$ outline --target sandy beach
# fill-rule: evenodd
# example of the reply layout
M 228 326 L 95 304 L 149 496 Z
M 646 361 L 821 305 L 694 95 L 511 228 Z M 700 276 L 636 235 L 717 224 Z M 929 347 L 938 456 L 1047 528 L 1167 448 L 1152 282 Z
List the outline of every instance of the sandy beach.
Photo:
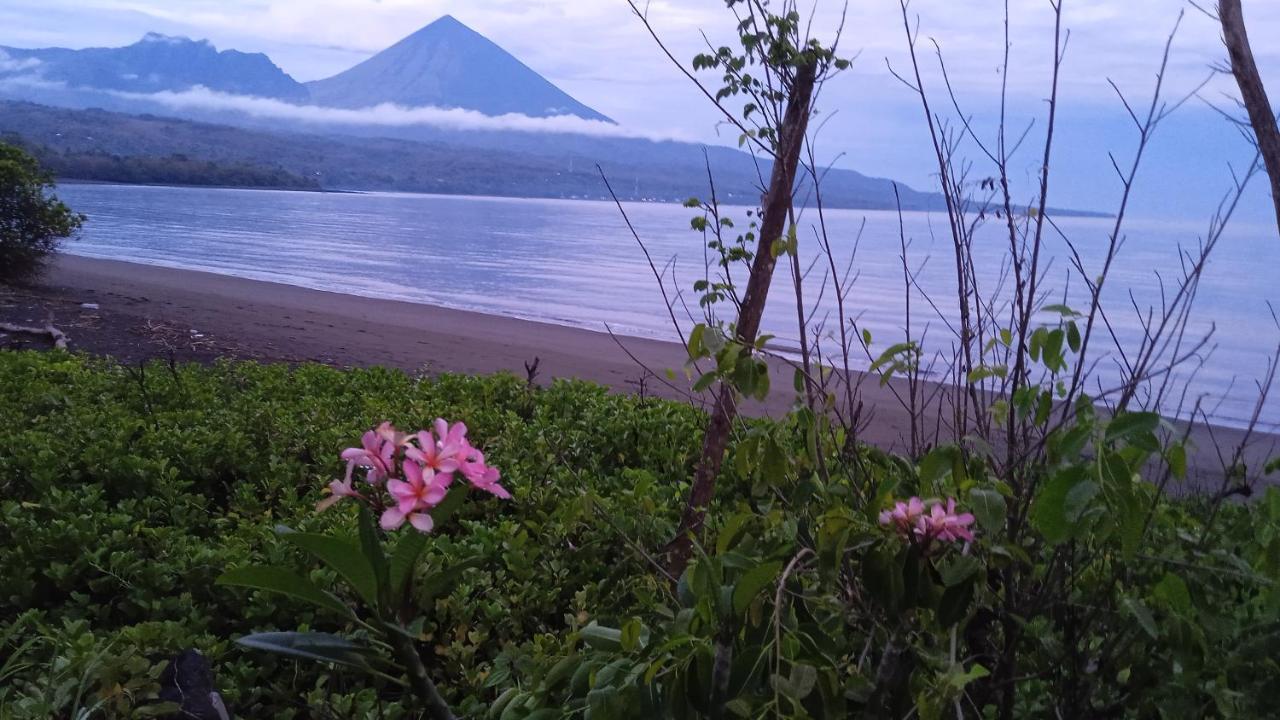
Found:
M 57 259 L 39 285 L 0 294 L 0 321 L 41 324 L 50 320 L 69 335 L 71 348 L 135 363 L 154 358 L 207 362 L 223 357 L 290 362 L 312 361 L 339 366 L 383 365 L 411 371 L 485 374 L 506 371 L 525 378 L 527 365 L 537 361 L 539 383 L 558 378 L 576 378 L 596 382 L 621 392 L 641 392 L 697 403 L 682 372 L 686 353 L 678 343 L 627 337 L 584 329 L 412 303 L 342 294 L 210 273 L 64 255 Z M 901 449 L 910 419 L 890 389 L 870 381 L 863 385 L 862 400 L 875 414 L 862 439 L 887 449 Z M 1241 430 L 1219 427 L 1198 429 L 1189 469 L 1201 485 L 1221 476 L 1223 463 L 1215 447 L 1231 447 L 1243 438 Z M 773 391 L 764 403 L 750 403 L 743 409 L 755 415 L 780 415 L 795 401 L 790 368 L 775 362 Z M 1255 434 L 1248 453 L 1251 468 L 1275 454 L 1279 437 Z M 40 345 L 35 338 L 15 335 L 0 338 L 0 348 Z M 666 369 L 677 371 L 677 381 L 668 381 Z

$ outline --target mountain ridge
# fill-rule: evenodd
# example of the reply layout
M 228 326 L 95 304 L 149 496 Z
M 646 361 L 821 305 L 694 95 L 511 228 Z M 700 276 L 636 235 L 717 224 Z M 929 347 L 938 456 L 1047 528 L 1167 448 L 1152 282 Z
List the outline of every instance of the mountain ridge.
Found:
M 12 69 L 0 64 L 0 79 L 28 78 L 69 87 L 104 91 L 149 94 L 166 91 L 183 91 L 199 86 L 230 94 L 266 97 L 291 102 L 305 102 L 310 98 L 306 87 L 292 78 L 263 53 L 247 53 L 232 49 L 219 51 L 210 41 L 148 33 L 138 42 L 118 48 L 93 47 L 81 49 L 0 47 L 0 54 L 11 59 Z

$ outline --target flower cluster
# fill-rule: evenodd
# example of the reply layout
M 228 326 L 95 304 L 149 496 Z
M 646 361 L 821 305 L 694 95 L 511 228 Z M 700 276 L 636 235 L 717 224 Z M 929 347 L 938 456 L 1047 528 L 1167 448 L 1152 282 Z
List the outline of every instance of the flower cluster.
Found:
M 955 498 L 949 498 L 944 505 L 941 501 L 933 501 L 927 508 L 925 502 L 918 497 L 913 497 L 906 501 L 897 501 L 893 508 L 885 510 L 879 516 L 880 525 L 892 527 L 902 537 L 927 545 L 935 539 L 945 542 L 972 542 L 973 536 L 969 526 L 974 522 L 974 516 L 969 513 L 957 514 Z
M 380 524 L 386 530 L 398 529 L 407 521 L 420 532 L 430 532 L 435 524 L 429 511 L 443 501 L 456 476 L 461 476 L 474 487 L 506 500 L 512 496 L 499 482 L 500 474 L 497 468 L 488 465 L 482 452 L 468 442 L 466 426 L 460 422 L 451 425 L 442 419 L 436 419 L 432 429 L 410 434 L 398 432 L 388 421 L 363 434 L 361 446 L 345 449 L 340 456 L 348 463 L 345 478 L 329 484 L 330 495 L 316 505 L 321 511 L 348 497 L 367 503 L 381 513 Z M 352 476 L 357 467 L 365 471 L 364 481 L 373 489 L 362 492 L 355 486 Z M 381 489 L 390 497 L 386 500 L 378 493 Z

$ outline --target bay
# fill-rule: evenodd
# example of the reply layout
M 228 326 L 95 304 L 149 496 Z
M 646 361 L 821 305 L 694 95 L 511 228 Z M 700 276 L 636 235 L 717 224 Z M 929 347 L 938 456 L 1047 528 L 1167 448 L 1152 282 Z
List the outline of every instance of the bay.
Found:
M 616 205 L 600 202 L 375 193 L 350 194 L 66 183 L 58 195 L 89 218 L 79 239 L 65 246 L 73 254 L 227 274 L 330 291 L 440 305 L 637 336 L 677 337 L 652 270 Z M 1235 222 L 1230 226 L 1207 267 L 1181 353 L 1190 356 L 1171 373 L 1189 392 L 1177 396 L 1183 414 L 1197 402 L 1212 421 L 1238 426 L 1247 423 L 1280 335 L 1268 301 L 1279 300 L 1280 243 L 1269 226 Z M 925 360 L 951 353 L 956 317 L 954 255 L 943 214 L 904 213 L 880 211 L 826 210 L 821 218 L 841 275 L 850 274 L 844 315 L 872 333 L 872 354 L 904 338 L 905 306 L 910 297 L 913 335 L 925 347 Z M 1107 283 L 1107 323 L 1097 333 L 1090 387 L 1100 391 L 1117 383 L 1123 363 L 1111 335 L 1125 344 L 1142 337 L 1141 317 L 1172 297 L 1185 259 L 1178 248 L 1195 249 L 1209 228 L 1207 223 L 1127 218 L 1124 245 Z M 674 205 L 636 203 L 623 207 L 659 272 L 684 330 L 704 318 L 692 283 L 706 276 L 709 257 L 703 236 L 689 227 L 694 210 Z M 1101 270 L 1111 218 L 1061 218 L 1046 232 L 1043 300 L 1083 307 L 1084 282 L 1071 266 L 1070 239 L 1091 277 Z M 819 253 L 819 217 L 811 209 L 799 217 L 800 260 L 805 273 L 805 312 L 826 331 L 816 339 L 830 355 L 840 316 L 832 289 L 820 290 L 831 274 L 830 265 Z M 974 249 L 980 291 L 1008 296 L 1007 237 L 994 217 L 977 233 Z M 787 272 L 778 272 L 763 326 L 783 353 L 799 347 L 794 289 Z M 1280 399 L 1271 398 L 1261 412 L 1265 428 L 1280 428 Z M 724 208 L 735 224 L 729 235 L 745 231 L 750 220 L 746 208 Z M 913 288 L 905 292 L 902 243 L 905 237 Z M 1205 335 L 1209 341 L 1196 353 L 1187 353 Z

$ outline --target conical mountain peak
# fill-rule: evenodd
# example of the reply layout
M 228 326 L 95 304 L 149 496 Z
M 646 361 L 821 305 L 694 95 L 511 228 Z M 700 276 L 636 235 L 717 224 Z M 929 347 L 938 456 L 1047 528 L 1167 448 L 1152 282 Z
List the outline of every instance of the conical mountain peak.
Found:
M 502 48 L 451 15 L 445 15 L 402 39 L 390 47 L 356 66 L 336 76 L 308 84 L 314 102 L 319 105 L 354 108 L 367 107 L 388 103 L 410 107 L 427 106 L 473 110 L 489 115 L 517 113 L 535 117 L 571 115 L 587 119 L 608 121 L 607 117 L 571 97 Z

